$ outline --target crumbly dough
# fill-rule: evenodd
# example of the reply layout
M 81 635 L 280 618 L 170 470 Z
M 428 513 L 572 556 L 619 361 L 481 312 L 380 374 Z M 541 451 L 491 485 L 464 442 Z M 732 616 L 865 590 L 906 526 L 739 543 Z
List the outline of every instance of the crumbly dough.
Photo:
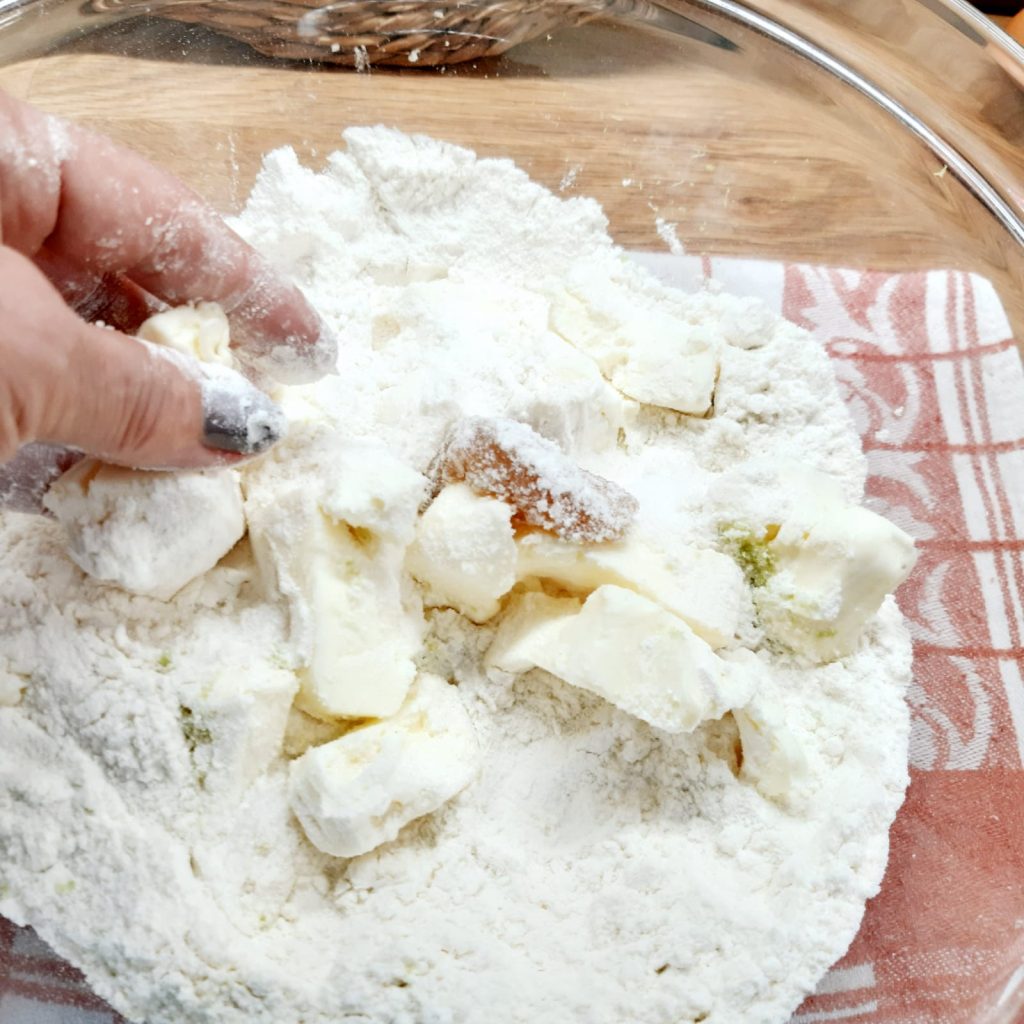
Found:
M 907 786 L 909 639 L 891 596 L 869 615 L 846 656 L 792 649 L 766 629 L 764 597 L 791 552 L 771 550 L 786 522 L 758 520 L 779 489 L 754 474 L 740 500 L 718 485 L 758 459 L 801 464 L 832 479 L 842 508 L 860 505 L 866 466 L 824 353 L 808 335 L 751 301 L 705 290 L 688 296 L 661 284 L 613 245 L 597 203 L 553 196 L 508 162 L 384 129 L 351 129 L 320 173 L 302 167 L 290 149 L 269 154 L 237 229 L 294 276 L 344 343 L 340 373 L 283 394 L 289 438 L 240 472 L 249 536 L 165 604 L 81 573 L 60 524 L 14 514 L 0 519 L 0 913 L 34 928 L 128 1019 L 149 1024 L 624 1024 L 782 1024 L 850 942 L 885 869 L 888 830 Z M 517 423 L 548 440 L 498 481 L 515 505 L 515 563 L 487 593 L 499 608 L 476 623 L 412 577 L 405 560 L 430 496 L 428 471 L 454 424 L 481 418 Z M 593 515 L 614 494 L 616 543 L 643 559 L 526 549 L 529 530 L 587 528 L 557 543 L 594 544 Z M 565 642 L 534 636 L 525 663 L 491 664 L 510 611 L 527 600 L 559 612 L 543 619 Z M 587 626 L 621 632 L 636 656 L 593 658 Z M 571 464 L 591 487 L 585 496 L 560 494 L 547 468 Z M 559 504 L 526 520 L 517 504 L 527 493 Z M 854 516 L 832 542 L 854 551 L 863 533 Z M 684 692 L 667 687 L 662 666 L 683 666 Z M 624 350 L 600 349 L 595 325 Z

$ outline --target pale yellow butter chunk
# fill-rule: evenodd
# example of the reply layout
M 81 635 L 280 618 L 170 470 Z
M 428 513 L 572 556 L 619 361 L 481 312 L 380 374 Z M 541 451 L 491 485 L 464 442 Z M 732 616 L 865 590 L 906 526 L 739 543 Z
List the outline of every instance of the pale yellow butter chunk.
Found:
M 197 768 L 205 773 L 207 790 L 240 792 L 260 776 L 280 753 L 297 684 L 295 673 L 264 664 L 254 663 L 219 672 L 193 696 L 183 694 L 182 726 L 186 739 L 194 747 L 193 756 Z M 196 736 L 203 736 L 208 742 L 195 743 Z
M 14 707 L 20 703 L 27 684 L 27 677 L 18 674 L 11 670 L 5 657 L 0 656 L 0 707 Z
M 188 584 L 210 570 L 238 541 L 246 531 L 238 472 L 231 470 L 180 471 L 176 472 L 138 471 L 85 459 L 66 472 L 49 489 L 43 501 L 66 531 L 68 556 L 88 575 L 132 593 L 168 600 Z
M 744 570 L 761 623 L 768 637 L 811 659 L 825 662 L 851 653 L 885 599 L 908 577 L 917 559 L 913 538 L 883 517 L 850 501 L 836 478 L 791 462 L 765 459 L 722 475 L 709 497 L 723 511 L 719 527 L 723 546 Z
M 212 362 L 230 367 L 234 362 L 230 347 L 230 327 L 226 316 L 219 303 L 201 302 L 194 305 L 178 307 L 152 316 L 142 324 L 137 333 L 140 339 L 175 350 L 204 362 Z
M 785 797 L 799 781 L 806 777 L 808 770 L 806 758 L 792 731 L 787 727 L 780 711 L 758 698 L 754 698 L 746 707 L 733 709 L 732 713 L 738 727 L 743 754 L 742 775 L 756 786 L 763 795 L 773 798 Z
M 558 644 L 561 628 L 568 619 L 579 614 L 583 601 L 573 597 L 554 597 L 541 592 L 528 592 L 517 596 L 510 604 L 486 656 L 486 663 L 505 672 L 519 673 L 528 671 L 541 665 L 538 659 L 542 652 Z
M 711 408 L 724 340 L 719 333 L 706 325 L 693 325 L 662 310 L 641 307 L 625 288 L 605 279 L 599 282 L 577 281 L 551 298 L 550 330 L 595 360 L 604 377 L 619 391 L 634 400 L 691 415 L 705 415 Z
M 869 619 L 878 611 L 884 598 L 905 581 L 916 561 L 913 539 L 885 518 L 858 506 L 822 505 L 814 516 L 806 516 L 784 523 L 769 548 L 776 569 L 758 599 L 763 621 L 772 635 L 798 650 L 810 653 L 823 660 L 851 652 Z
M 321 506 L 328 515 L 351 526 L 370 531 L 381 538 L 401 544 L 408 544 L 413 538 L 418 510 L 427 493 L 427 480 L 421 474 L 384 452 L 368 447 L 343 447 L 333 454 L 330 467 L 333 478 L 321 500 Z
M 786 464 L 762 476 L 761 484 L 785 497 L 771 500 L 776 507 L 753 510 L 744 517 L 753 525 L 752 536 L 757 542 L 758 569 L 754 596 L 763 626 L 771 637 L 821 662 L 849 654 L 884 599 L 906 579 L 917 560 L 913 539 L 893 523 L 867 509 L 847 502 L 835 480 L 825 474 Z M 742 476 L 728 486 L 744 489 Z
M 455 688 L 436 676 L 420 675 L 403 708 L 389 720 L 354 729 L 338 739 L 309 750 L 290 765 L 289 804 L 311 842 L 324 853 L 340 857 L 355 857 L 396 838 L 406 824 L 441 807 L 470 783 L 479 770 L 479 750 L 474 728 Z
M 320 516 L 310 526 L 300 554 L 306 595 L 312 611 L 313 636 L 311 657 L 301 677 L 300 704 L 316 715 L 332 717 L 382 717 L 396 712 L 416 674 L 411 657 L 415 646 L 408 641 L 398 584 L 361 546 L 348 526 Z
M 574 599 L 529 595 L 499 628 L 487 662 L 502 670 L 516 672 L 538 667 L 570 684 L 595 693 L 630 714 L 658 728 L 675 733 L 690 732 L 704 720 L 720 718 L 725 712 L 746 702 L 752 693 L 752 677 L 738 666 L 725 662 L 682 620 L 647 598 L 619 586 L 603 585 L 593 592 L 580 607 Z
M 682 549 L 666 555 L 637 538 L 595 545 L 577 544 L 535 532 L 517 541 L 518 554 L 517 575 L 519 579 L 535 578 L 553 580 L 567 589 L 587 593 L 607 583 L 629 589 L 659 604 L 685 621 L 695 633 L 714 648 L 722 647 L 732 640 L 737 630 L 744 587 L 742 574 L 731 558 L 715 550 Z
M 422 622 L 404 599 L 402 583 L 402 548 L 331 519 L 303 493 L 278 494 L 269 506 L 249 506 L 249 522 L 253 548 L 270 592 L 288 598 L 293 621 L 293 632 L 303 653 L 298 704 L 308 713 L 321 718 L 384 717 L 398 710 L 416 673 L 412 660 L 419 647 Z
M 476 493 L 466 484 L 453 484 L 445 488 L 424 512 L 417 524 L 415 538 L 406 555 L 406 568 L 426 587 L 426 603 L 431 606 L 451 607 L 478 623 L 488 620 L 499 610 L 500 600 L 515 585 L 517 553 L 511 521 L 514 509 L 503 501 Z

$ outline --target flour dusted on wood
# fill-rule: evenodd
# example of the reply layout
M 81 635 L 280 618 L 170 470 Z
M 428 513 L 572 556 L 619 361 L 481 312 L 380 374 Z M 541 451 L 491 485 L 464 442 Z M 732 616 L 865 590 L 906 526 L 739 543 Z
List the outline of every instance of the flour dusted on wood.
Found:
M 596 202 L 553 197 L 510 163 L 382 129 L 354 129 L 321 174 L 302 167 L 289 149 L 270 154 L 237 229 L 295 277 L 343 341 L 339 375 L 285 393 L 290 438 L 241 474 L 252 536 L 167 602 L 128 594 L 84 576 L 67 557 L 57 524 L 14 514 L 0 522 L 0 751 L 0 912 L 34 927 L 128 1018 L 153 1024 L 335 1024 L 338 1020 L 431 1024 L 488 1019 L 496 1024 L 783 1022 L 850 941 L 884 870 L 888 829 L 906 787 L 908 639 L 890 597 L 848 657 L 824 664 L 787 656 L 760 623 L 757 590 L 724 582 L 703 607 L 648 566 L 713 564 L 740 519 L 771 505 L 769 491 L 733 498 L 723 482 L 767 455 L 830 473 L 845 501 L 860 501 L 865 466 L 824 355 L 807 335 L 748 301 L 708 292 L 686 296 L 659 283 L 613 245 Z M 432 591 L 416 584 L 397 560 L 380 569 L 373 585 L 403 601 L 413 632 L 383 629 L 379 643 L 401 643 L 400 670 L 450 679 L 479 749 L 477 776 L 443 806 L 367 854 L 344 860 L 317 851 L 289 807 L 289 762 L 346 734 L 293 708 L 312 613 L 297 583 L 268 588 L 261 537 L 296 544 L 310 494 L 355 528 L 347 542 L 357 563 L 362 528 L 397 546 L 412 543 L 419 485 L 452 425 L 468 417 L 515 420 L 550 440 L 580 467 L 630 492 L 640 505 L 628 542 L 648 560 L 572 559 L 553 541 L 508 547 L 499 497 L 480 498 L 496 540 L 478 549 L 420 533 L 419 573 L 441 583 Z M 510 585 L 544 566 L 571 588 L 588 574 L 615 573 L 616 600 L 690 618 L 722 659 L 758 682 L 755 702 L 679 735 L 656 729 L 589 691 L 537 670 L 517 674 L 484 667 L 497 630 L 443 606 L 456 568 L 493 549 L 507 562 L 501 588 L 467 590 L 466 611 L 486 620 Z M 651 381 L 667 317 L 686 322 L 687 377 Z M 742 732 L 765 727 L 787 742 L 736 758 Z M 645 343 L 623 367 L 602 346 L 608 334 Z M 370 841 L 336 807 L 338 848 Z M 713 416 L 680 413 L 703 402 L 710 364 L 716 367 Z M 474 520 L 474 501 L 464 498 L 452 523 Z M 365 499 L 391 487 L 384 511 Z

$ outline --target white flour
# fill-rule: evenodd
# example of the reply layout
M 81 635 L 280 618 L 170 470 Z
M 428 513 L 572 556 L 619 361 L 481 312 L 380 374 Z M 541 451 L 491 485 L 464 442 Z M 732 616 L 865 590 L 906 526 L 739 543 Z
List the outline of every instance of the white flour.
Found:
M 129 596 L 84 577 L 67 559 L 55 524 L 13 514 L 0 522 L 0 705 L 0 802 L 0 912 L 36 929 L 126 1016 L 150 1024 L 474 1024 L 781 1023 L 850 941 L 885 868 L 888 829 L 906 786 L 908 639 L 891 598 L 854 655 L 825 667 L 799 668 L 764 650 L 760 698 L 780 709 L 807 758 L 809 773 L 784 802 L 772 803 L 733 772 L 733 735 L 725 721 L 672 737 L 542 673 L 487 679 L 478 666 L 492 632 L 448 611 L 432 611 L 421 667 L 456 680 L 484 752 L 482 774 L 459 798 L 372 853 L 346 862 L 314 851 L 287 809 L 285 756 L 251 747 L 251 706 L 243 696 L 210 704 L 219 677 L 272 686 L 290 657 L 287 610 L 261 597 L 247 543 L 168 604 Z M 658 284 L 611 245 L 600 208 L 591 200 L 555 198 L 507 163 L 380 130 L 358 130 L 321 175 L 300 167 L 288 150 L 271 155 L 238 228 L 298 280 L 342 339 L 340 374 L 284 397 L 291 418 L 320 418 L 425 470 L 449 422 L 461 415 L 503 415 L 530 422 L 588 468 L 628 487 L 641 501 L 640 529 L 669 539 L 710 545 L 716 515 L 705 494 L 715 474 L 747 458 L 775 453 L 838 475 L 851 499 L 859 501 L 865 469 L 856 437 L 837 397 L 827 358 L 806 335 L 751 303 L 708 293 L 685 297 Z M 712 324 L 727 335 L 713 418 L 702 420 L 635 408 L 608 385 L 589 359 L 547 334 L 547 292 L 580 258 L 632 289 L 637 302 Z M 301 425 L 247 485 L 269 490 L 303 468 L 311 484 L 333 468 L 303 461 Z M 742 639 L 755 646 L 761 636 L 748 624 Z

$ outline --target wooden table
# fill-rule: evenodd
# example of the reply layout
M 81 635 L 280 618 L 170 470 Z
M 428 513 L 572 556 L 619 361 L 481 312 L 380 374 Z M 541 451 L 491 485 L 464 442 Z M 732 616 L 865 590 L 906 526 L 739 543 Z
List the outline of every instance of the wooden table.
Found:
M 1022 338 L 1024 334 L 1024 256 L 1018 247 L 934 155 L 866 98 L 785 53 L 734 29 L 735 52 L 636 26 L 595 24 L 519 46 L 506 58 L 447 70 L 367 73 L 276 64 L 201 30 L 152 21 L 128 23 L 86 38 L 66 52 L 0 69 L 0 85 L 49 110 L 90 123 L 169 166 L 225 211 L 240 208 L 264 151 L 289 143 L 315 166 L 336 146 L 345 125 L 381 122 L 467 144 L 485 155 L 510 155 L 549 187 L 597 197 L 605 206 L 615 238 L 628 247 L 665 248 L 655 229 L 657 217 L 676 224 L 688 251 L 788 259 L 891 270 L 948 267 L 977 271 L 993 279 Z

